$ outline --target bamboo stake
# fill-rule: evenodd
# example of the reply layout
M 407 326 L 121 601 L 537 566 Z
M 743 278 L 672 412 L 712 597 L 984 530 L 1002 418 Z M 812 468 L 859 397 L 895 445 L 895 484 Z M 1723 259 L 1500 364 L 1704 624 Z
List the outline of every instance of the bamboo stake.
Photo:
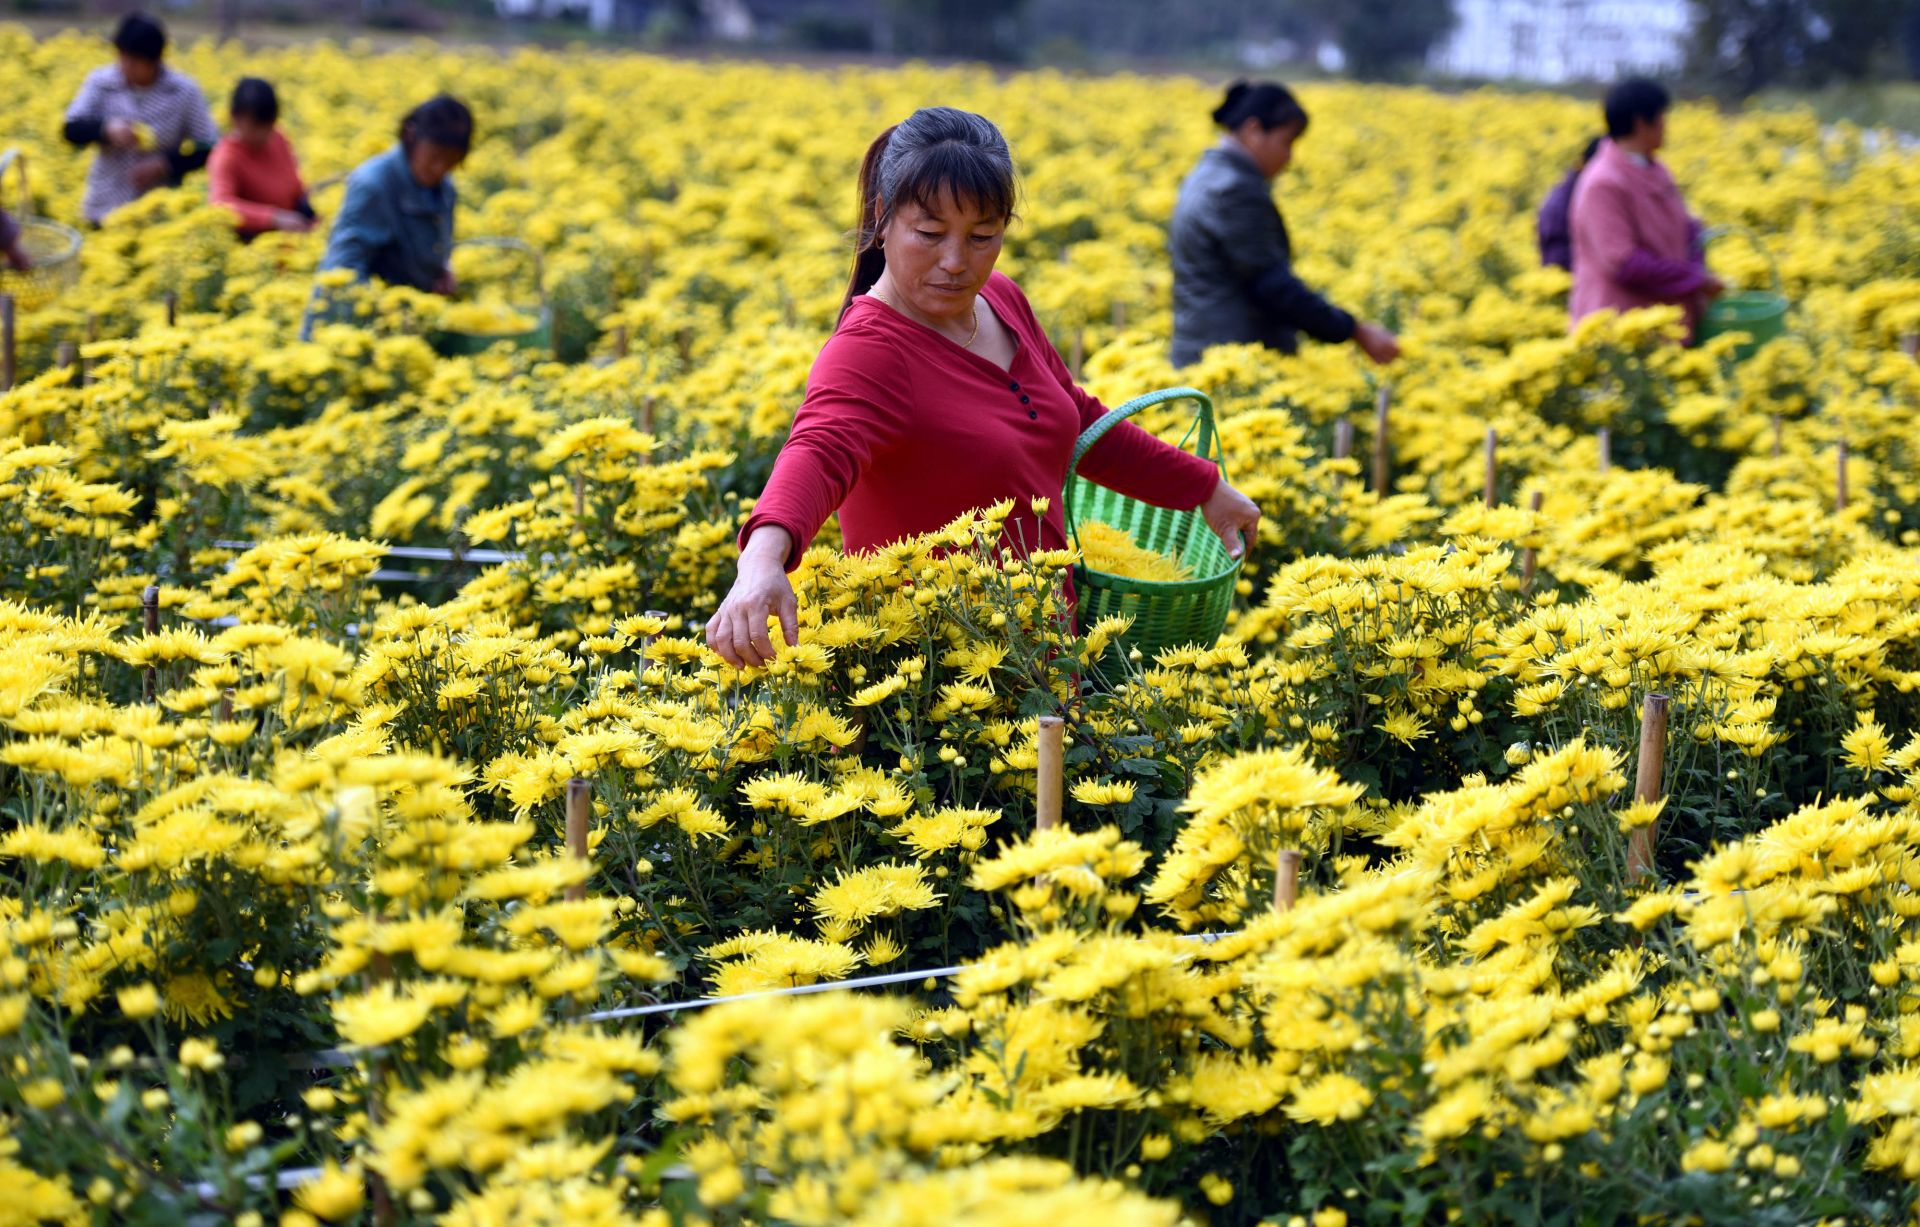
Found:
M 1900 349 L 1907 357 L 1920 359 L 1920 332 L 1910 332 L 1902 335 L 1899 342 Z
M 1127 311 L 1125 302 L 1120 300 L 1114 300 L 1111 313 L 1113 326 L 1116 331 L 1126 329 Z
M 576 471 L 572 474 L 571 481 L 574 509 L 574 518 L 578 521 L 585 518 L 585 478 L 583 472 Z
M 1485 464 L 1483 498 L 1484 506 L 1491 508 L 1497 505 L 1497 431 L 1490 425 L 1486 431 L 1484 448 L 1485 456 Z
M 382 1090 L 388 1066 L 383 1050 L 376 1048 L 369 1057 L 366 1093 L 366 1111 L 369 1125 L 376 1127 L 382 1123 L 384 1114 Z M 395 1215 L 388 1187 L 379 1171 L 369 1170 L 367 1176 L 375 1227 L 393 1227 Z M 390 955 L 377 950 L 370 955 L 366 973 L 369 988 L 392 978 L 392 967 Z M 383 924 L 381 913 L 375 909 L 369 912 L 369 923 L 376 926 Z
M 1046 830 L 1058 826 L 1061 820 L 1064 766 L 1064 720 L 1059 717 L 1040 717 L 1038 723 L 1037 829 Z
M 0 392 L 13 388 L 16 378 L 16 313 L 15 300 L 11 294 L 0 294 Z
M 1074 379 L 1079 382 L 1084 376 L 1085 349 L 1084 328 L 1076 328 L 1072 341 L 1070 353 L 1069 368 Z
M 1598 472 L 1603 475 L 1609 473 L 1612 466 L 1611 433 L 1608 427 L 1599 427 L 1596 433 L 1598 452 Z
M 1537 548 L 1529 545 L 1523 552 L 1521 567 L 1521 591 L 1531 591 L 1537 568 Z M 1529 499 L 1529 510 L 1537 517 L 1543 505 L 1543 491 L 1535 490 Z
M 160 626 L 159 589 L 156 585 L 149 585 L 142 591 L 141 602 L 144 635 L 151 637 L 158 634 Z M 157 689 L 157 666 L 149 665 L 144 670 L 142 683 L 143 701 L 150 702 L 154 699 Z
M 1849 491 L 1847 469 L 1849 454 L 1848 444 L 1845 439 L 1840 439 L 1836 447 L 1836 512 L 1845 512 L 1849 504 Z
M 629 356 L 629 348 L 630 342 L 628 326 L 623 324 L 615 327 L 613 334 L 613 351 L 616 359 L 623 359 Z
M 1771 416 L 1771 456 L 1776 459 L 1780 458 L 1783 453 L 1783 420 L 1780 414 L 1776 413 Z
M 55 362 L 56 367 L 62 369 L 72 369 L 78 362 L 77 346 L 71 341 L 61 341 L 56 349 Z
M 1297 900 L 1299 872 L 1303 855 L 1297 850 L 1288 849 L 1278 852 L 1273 898 L 1273 911 L 1284 912 L 1292 910 Z
M 1664 761 L 1666 749 L 1669 699 L 1664 693 L 1649 693 L 1644 700 L 1636 779 L 1635 800 L 1646 803 L 1658 802 L 1664 792 Z M 1653 874 L 1657 822 L 1634 830 L 1630 835 L 1627 853 L 1627 871 L 1630 879 L 1649 877 Z
M 223 688 L 222 695 L 219 705 L 217 718 L 220 723 L 228 723 L 233 720 L 235 696 L 235 690 L 231 687 Z
M 1391 384 L 1383 383 L 1377 391 L 1372 463 L 1372 480 L 1374 493 L 1383 500 L 1388 496 L 1389 464 L 1388 427 L 1392 393 Z
M 170 328 L 175 327 L 177 323 L 178 293 L 169 289 L 163 297 L 166 326 Z
M 1354 444 L 1355 432 L 1352 421 L 1342 419 L 1335 424 L 1333 447 L 1333 458 L 1342 460 L 1350 458 Z
M 570 779 L 567 785 L 565 805 L 565 837 L 569 855 L 583 861 L 590 860 L 589 843 L 589 826 L 591 811 L 591 790 L 588 781 L 577 776 Z M 587 888 L 585 881 L 566 887 L 565 898 L 570 901 L 586 898 Z

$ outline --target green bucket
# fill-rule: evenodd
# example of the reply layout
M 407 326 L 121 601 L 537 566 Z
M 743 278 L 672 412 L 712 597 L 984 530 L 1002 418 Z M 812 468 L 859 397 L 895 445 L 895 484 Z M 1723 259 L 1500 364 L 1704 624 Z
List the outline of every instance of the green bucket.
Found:
M 1790 305 L 1783 293 L 1777 264 L 1752 231 L 1737 227 L 1715 227 L 1704 234 L 1706 244 L 1733 233 L 1745 237 L 1768 261 L 1772 286 L 1771 291 L 1737 291 L 1724 294 L 1709 304 L 1696 330 L 1696 341 L 1703 342 L 1713 337 L 1734 333 L 1745 333 L 1748 339 L 1737 344 L 1731 353 L 1734 363 L 1745 361 L 1765 343 L 1784 335 Z
M 488 334 L 463 332 L 446 329 L 433 329 L 428 334 L 428 341 L 435 351 L 445 357 L 470 356 L 479 354 L 499 345 L 532 350 L 552 350 L 553 311 L 546 297 L 540 257 L 531 246 L 520 240 L 507 237 L 478 237 L 457 242 L 455 247 L 486 247 L 513 251 L 523 254 L 529 263 L 534 293 L 538 299 L 538 304 L 513 304 L 516 310 L 537 320 L 532 328 L 512 332 Z
M 1079 622 L 1083 627 L 1115 614 L 1132 617 L 1132 626 L 1115 641 L 1119 651 L 1136 648 L 1147 658 L 1167 648 L 1191 644 L 1212 647 L 1224 629 L 1241 563 L 1229 556 L 1223 543 L 1198 510 L 1181 511 L 1156 507 L 1090 481 L 1077 472 L 1084 456 L 1114 427 L 1148 407 L 1189 398 L 1198 405 L 1195 421 L 1181 445 L 1192 439 L 1195 452 L 1224 471 L 1223 456 L 1209 397 L 1193 388 L 1178 387 L 1145 394 L 1113 409 L 1083 431 L 1076 443 L 1064 495 L 1065 518 L 1077 546 L 1081 519 L 1097 520 L 1129 534 L 1137 546 L 1177 559 L 1194 578 L 1180 581 L 1154 581 L 1110 574 L 1078 563 L 1075 568 Z

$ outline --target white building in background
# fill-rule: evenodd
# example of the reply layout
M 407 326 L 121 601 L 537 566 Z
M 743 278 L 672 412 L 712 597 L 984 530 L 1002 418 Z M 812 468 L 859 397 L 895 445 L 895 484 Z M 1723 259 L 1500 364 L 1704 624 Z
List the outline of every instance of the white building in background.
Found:
M 1656 76 L 1679 68 L 1692 23 L 1687 0 L 1455 0 L 1458 20 L 1454 32 L 1429 56 L 1430 69 L 1453 76 L 1561 84 L 1579 81 L 1611 81 L 1637 72 Z

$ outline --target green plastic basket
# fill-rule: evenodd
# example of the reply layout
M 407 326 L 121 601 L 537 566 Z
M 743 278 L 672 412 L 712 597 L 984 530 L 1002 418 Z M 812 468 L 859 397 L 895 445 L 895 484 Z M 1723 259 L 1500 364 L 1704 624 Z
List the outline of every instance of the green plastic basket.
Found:
M 1169 582 L 1144 580 L 1097 571 L 1079 563 L 1074 571 L 1082 627 L 1115 614 L 1132 617 L 1132 627 L 1115 641 L 1120 651 L 1136 648 L 1148 658 L 1170 647 L 1192 644 L 1210 648 L 1223 633 L 1240 567 L 1198 510 L 1179 511 L 1153 506 L 1094 483 L 1077 472 L 1082 459 L 1115 426 L 1149 407 L 1189 398 L 1198 404 L 1195 420 L 1181 446 L 1192 440 L 1196 454 L 1214 461 L 1224 474 L 1224 460 L 1209 398 L 1193 388 L 1177 387 L 1149 393 L 1114 408 L 1078 436 L 1064 494 L 1065 517 L 1077 547 L 1080 519 L 1096 520 L 1128 533 L 1138 546 L 1177 559 L 1195 578 Z
M 507 345 L 515 348 L 552 350 L 553 311 L 546 297 L 540 257 L 531 246 L 520 240 L 508 237 L 478 237 L 457 242 L 456 247 L 487 247 L 515 251 L 525 255 L 531 267 L 531 277 L 538 304 L 515 304 L 516 309 L 535 318 L 536 324 L 532 328 L 513 332 L 492 334 L 471 333 L 445 329 L 434 329 L 429 334 L 429 342 L 436 351 L 446 357 L 471 356 L 484 352 L 496 345 Z
M 1725 293 L 1709 304 L 1696 330 L 1696 341 L 1703 342 L 1713 337 L 1733 333 L 1745 333 L 1748 339 L 1737 344 L 1731 356 L 1735 363 L 1745 361 L 1764 344 L 1784 334 L 1790 303 L 1783 293 L 1778 267 L 1771 254 L 1751 231 L 1741 227 L 1721 226 L 1709 230 L 1704 237 L 1706 244 L 1730 235 L 1742 236 L 1767 259 L 1772 286 L 1770 291 L 1737 291 Z

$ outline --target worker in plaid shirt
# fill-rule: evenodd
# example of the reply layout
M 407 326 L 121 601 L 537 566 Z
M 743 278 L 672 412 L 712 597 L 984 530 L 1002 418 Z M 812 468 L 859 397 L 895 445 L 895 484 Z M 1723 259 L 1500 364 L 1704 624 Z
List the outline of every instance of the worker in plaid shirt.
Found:
M 200 88 L 192 79 L 163 65 L 167 34 L 158 21 L 135 12 L 123 18 L 113 38 L 119 61 L 90 72 L 66 113 L 64 137 L 75 146 L 98 145 L 98 152 L 89 170 L 81 212 L 89 222 L 99 225 L 114 211 L 161 184 L 178 185 L 186 174 L 204 165 L 219 135 Z

